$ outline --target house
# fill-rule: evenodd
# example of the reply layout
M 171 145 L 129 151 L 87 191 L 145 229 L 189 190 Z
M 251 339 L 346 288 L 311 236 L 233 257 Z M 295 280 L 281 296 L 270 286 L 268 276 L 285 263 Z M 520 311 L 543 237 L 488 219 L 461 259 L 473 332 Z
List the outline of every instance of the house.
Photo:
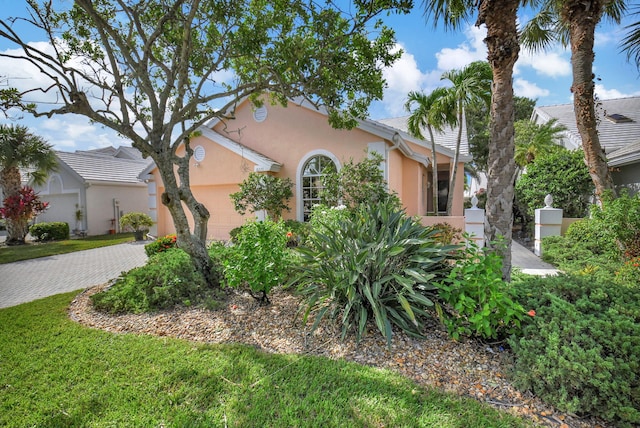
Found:
M 247 219 L 235 211 L 229 195 L 239 190 L 239 185 L 253 171 L 290 179 L 295 183 L 294 196 L 289 203 L 291 211 L 283 213 L 286 218 L 306 221 L 313 205 L 318 202 L 318 192 L 321 176 L 327 172 L 327 164 L 338 169 L 351 159 L 356 162 L 367 156 L 367 152 L 378 152 L 383 158 L 382 171 L 391 191 L 396 192 L 409 215 L 424 216 L 433 211 L 431 194 L 432 190 L 430 143 L 411 137 L 406 131 L 406 117 L 385 121 L 363 120 L 352 130 L 335 129 L 330 126 L 326 112 L 318 110 L 306 102 L 290 100 L 287 107 L 266 103 L 257 109 L 247 98 L 237 106 L 232 120 L 213 120 L 200 129 L 201 134 L 190 141 L 194 152 L 190 167 L 190 184 L 196 198 L 210 210 L 208 229 L 209 239 L 228 239 L 230 230 L 243 224 Z M 149 212 L 157 223 L 156 233 L 160 236 L 175 232 L 173 221 L 167 209 L 161 203 L 160 198 L 164 190 L 157 168 L 151 164 L 140 177 L 149 183 Z M 448 176 L 453 156 L 449 137 L 446 144 L 438 146 L 438 170 L 440 174 L 439 186 L 448 186 Z M 460 158 L 458 179 L 456 184 L 453 214 L 461 219 L 463 212 L 464 162 L 471 159 L 465 152 Z
M 58 170 L 50 174 L 45 185 L 33 186 L 41 200 L 49 202 L 49 209 L 37 217 L 37 222 L 67 222 L 71 230 L 81 234 L 98 235 L 119 232 L 119 217 L 129 211 L 146 212 L 148 205 L 146 184 L 138 179 L 139 174 L 153 162 L 144 160 L 138 150 L 129 147 L 108 147 L 95 150 L 70 152 L 56 151 L 58 162 Z
M 596 113 L 598 121 L 598 132 L 601 144 L 605 152 L 615 185 L 619 188 L 625 187 L 635 193 L 640 191 L 640 96 L 598 101 L 596 105 Z M 543 124 L 554 118 L 568 129 L 563 132 L 562 144 L 567 148 L 574 149 L 581 147 L 581 139 L 577 129 L 576 121 L 572 104 L 535 107 L 532 117 L 533 122 Z

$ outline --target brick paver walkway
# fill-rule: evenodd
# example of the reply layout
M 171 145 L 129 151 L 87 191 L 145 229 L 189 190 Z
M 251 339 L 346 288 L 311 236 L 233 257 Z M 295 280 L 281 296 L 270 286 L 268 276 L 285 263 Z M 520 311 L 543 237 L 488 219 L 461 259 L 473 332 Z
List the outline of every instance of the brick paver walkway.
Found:
M 88 250 L 0 265 L 0 308 L 12 306 L 52 295 L 86 288 L 104 283 L 111 279 L 116 278 L 123 272 L 144 264 L 147 259 L 144 249 L 144 242 L 133 242 Z

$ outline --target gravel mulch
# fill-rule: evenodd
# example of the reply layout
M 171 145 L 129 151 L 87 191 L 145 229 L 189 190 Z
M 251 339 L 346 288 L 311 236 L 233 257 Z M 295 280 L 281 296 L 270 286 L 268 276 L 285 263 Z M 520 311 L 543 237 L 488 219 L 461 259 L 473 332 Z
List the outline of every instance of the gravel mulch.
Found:
M 249 295 L 237 292 L 230 293 L 222 309 L 212 311 L 204 309 L 184 308 L 150 314 L 110 315 L 93 310 L 89 296 L 109 286 L 104 284 L 86 290 L 75 298 L 69 309 L 70 318 L 89 327 L 116 333 L 133 333 L 172 337 L 206 343 L 241 343 L 254 346 L 268 353 L 317 355 L 335 359 L 341 359 L 395 371 L 425 386 L 434 387 L 463 396 L 469 396 L 503 410 L 529 419 L 539 426 L 568 428 L 609 427 L 605 422 L 591 418 L 584 418 L 562 413 L 543 403 L 531 394 L 518 391 L 510 384 L 505 368 L 508 364 L 509 352 L 500 352 L 499 347 L 484 345 L 474 341 L 453 341 L 435 321 L 424 339 L 416 339 L 399 332 L 394 332 L 392 347 L 388 349 L 382 336 L 373 328 L 357 346 L 353 340 L 340 341 L 340 328 L 324 323 L 311 334 L 310 323 L 304 326 L 298 313 L 300 299 L 286 291 L 274 290 L 270 296 L 271 304 L 263 307 Z

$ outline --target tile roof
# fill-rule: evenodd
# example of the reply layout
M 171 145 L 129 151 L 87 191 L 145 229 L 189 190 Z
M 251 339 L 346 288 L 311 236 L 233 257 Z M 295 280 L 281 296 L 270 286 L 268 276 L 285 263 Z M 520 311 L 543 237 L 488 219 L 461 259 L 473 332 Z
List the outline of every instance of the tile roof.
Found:
M 598 121 L 598 130 L 601 144 L 607 154 L 610 154 L 637 142 L 640 138 L 640 97 L 623 98 L 599 101 L 596 107 L 596 113 Z M 578 132 L 573 108 L 573 104 L 558 105 L 535 107 L 533 118 L 538 117 L 543 124 L 555 117 L 561 125 L 567 126 L 568 130 L 565 134 L 566 139 L 570 141 L 569 148 L 576 148 L 581 146 L 581 139 Z M 628 117 L 632 121 L 616 123 L 605 116 L 619 114 Z
M 142 160 L 143 158 L 142 153 L 135 148 L 128 146 L 121 146 L 117 147 L 109 146 L 107 147 L 83 151 L 78 150 L 76 153 L 84 153 L 98 155 L 104 155 L 112 157 L 119 158 L 138 160 Z
M 109 155 L 110 150 L 101 150 L 96 152 L 90 151 L 66 152 L 56 151 L 57 158 L 86 181 L 118 182 L 121 183 L 139 183 L 138 175 L 150 164 L 150 160 L 135 160 L 123 158 L 119 158 Z
M 441 132 L 434 131 L 434 137 L 436 145 L 443 147 L 453 152 L 455 151 L 458 129 L 447 127 Z M 410 116 L 409 115 L 400 117 L 376 120 L 376 122 L 389 126 L 410 135 L 408 129 L 407 121 Z M 466 126 L 463 126 L 460 150 L 460 155 L 469 155 L 469 150 Z M 425 129 L 422 134 L 427 140 L 428 138 L 428 133 Z M 430 149 L 430 141 L 424 140 L 423 144 L 429 144 Z
M 640 162 L 640 139 L 634 143 L 630 144 L 622 148 L 610 153 L 607 157 L 609 166 L 622 166 L 626 165 Z

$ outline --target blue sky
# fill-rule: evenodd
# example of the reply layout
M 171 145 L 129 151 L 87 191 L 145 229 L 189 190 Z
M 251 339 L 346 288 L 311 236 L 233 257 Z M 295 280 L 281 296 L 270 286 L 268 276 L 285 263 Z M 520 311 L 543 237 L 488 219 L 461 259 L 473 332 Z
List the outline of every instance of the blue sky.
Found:
M 391 68 L 384 71 L 388 86 L 383 99 L 370 107 L 370 117 L 374 119 L 403 116 L 407 113 L 403 109 L 406 94 L 412 90 L 422 90 L 428 92 L 444 84 L 439 78 L 444 71 L 461 68 L 473 61 L 486 59 L 486 48 L 482 40 L 486 33 L 484 27 L 477 28 L 470 24 L 455 32 L 427 24 L 419 8 L 420 2 L 415 2 L 418 6 L 408 15 L 391 15 L 384 18 L 385 23 L 395 30 L 398 47 L 404 51 L 402 58 Z M 533 53 L 522 50 L 514 72 L 514 88 L 516 95 L 537 99 L 539 105 L 565 104 L 571 102 L 571 76 L 570 51 L 560 46 L 556 46 L 544 52 Z M 597 78 L 597 94 L 602 99 L 617 98 L 640 95 L 640 74 L 634 65 L 628 63 L 624 54 L 620 53 L 619 44 L 624 35 L 623 26 L 629 23 L 628 19 L 620 25 L 601 23 L 596 34 L 596 53 L 594 72 Z M 43 137 L 58 150 L 70 151 L 129 144 L 109 130 L 97 125 L 92 125 L 84 117 L 69 115 L 50 118 L 25 118 L 20 121 L 35 133 Z M 43 79 L 26 68 L 22 69 L 19 63 L 9 63 L 4 59 L 0 64 L 0 76 L 8 76 L 10 86 L 20 87 L 24 82 Z M 0 0 L 2 8 L 0 15 L 4 18 L 24 14 L 26 2 L 12 0 Z M 30 42 L 43 42 L 36 34 L 20 34 Z M 527 10 L 519 13 L 521 23 L 528 19 Z M 8 49 L 6 42 L 0 40 L 0 51 Z M 8 123 L 6 119 L 0 119 L 1 123 Z

